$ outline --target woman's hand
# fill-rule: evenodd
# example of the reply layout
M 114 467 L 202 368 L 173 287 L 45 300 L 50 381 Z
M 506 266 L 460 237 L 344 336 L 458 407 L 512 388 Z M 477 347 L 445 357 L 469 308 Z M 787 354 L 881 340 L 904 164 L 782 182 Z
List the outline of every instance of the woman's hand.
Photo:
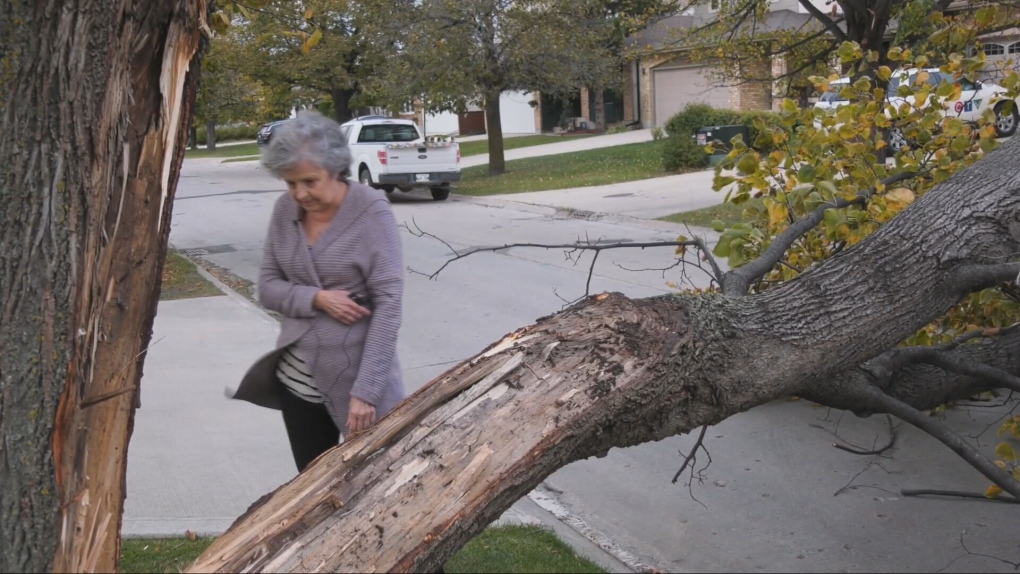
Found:
M 366 430 L 376 421 L 376 410 L 374 406 L 355 397 L 352 397 L 349 409 L 349 414 L 347 426 L 348 430 L 352 437 L 357 434 Z
M 372 313 L 368 309 L 357 304 L 349 298 L 349 292 L 341 290 L 320 290 L 314 297 L 313 306 L 325 312 L 338 321 L 346 325 L 351 325 Z

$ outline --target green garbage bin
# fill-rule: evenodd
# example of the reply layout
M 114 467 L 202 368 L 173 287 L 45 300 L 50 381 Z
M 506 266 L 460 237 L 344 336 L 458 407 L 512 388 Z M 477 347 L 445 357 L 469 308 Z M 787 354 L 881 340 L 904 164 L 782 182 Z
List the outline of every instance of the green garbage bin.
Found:
M 721 162 L 728 154 L 732 148 L 731 140 L 738 135 L 742 136 L 744 143 L 748 143 L 749 132 L 747 126 L 737 125 L 724 125 L 722 126 L 709 126 L 703 127 L 697 131 L 696 138 L 699 146 L 704 146 L 711 142 L 715 142 L 713 153 L 709 155 L 707 161 L 709 166 L 714 166 Z

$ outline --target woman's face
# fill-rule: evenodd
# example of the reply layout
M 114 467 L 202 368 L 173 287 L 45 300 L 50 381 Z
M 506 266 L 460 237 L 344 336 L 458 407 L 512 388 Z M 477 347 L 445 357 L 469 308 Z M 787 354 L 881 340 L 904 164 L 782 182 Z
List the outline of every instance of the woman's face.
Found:
M 283 179 L 287 184 L 290 194 L 305 211 L 310 212 L 328 211 L 337 207 L 342 200 L 346 185 L 322 167 L 307 161 L 301 161 L 285 172 Z

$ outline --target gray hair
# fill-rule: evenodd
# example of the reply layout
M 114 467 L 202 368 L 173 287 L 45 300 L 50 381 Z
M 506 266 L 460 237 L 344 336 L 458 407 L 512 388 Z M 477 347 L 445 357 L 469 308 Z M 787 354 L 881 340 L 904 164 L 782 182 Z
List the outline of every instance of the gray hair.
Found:
M 301 111 L 292 119 L 277 128 L 271 139 L 270 144 L 263 149 L 261 163 L 274 177 L 283 178 L 283 173 L 302 161 L 307 161 L 320 167 L 337 177 L 346 177 L 353 159 L 340 125 L 335 121 L 315 111 Z

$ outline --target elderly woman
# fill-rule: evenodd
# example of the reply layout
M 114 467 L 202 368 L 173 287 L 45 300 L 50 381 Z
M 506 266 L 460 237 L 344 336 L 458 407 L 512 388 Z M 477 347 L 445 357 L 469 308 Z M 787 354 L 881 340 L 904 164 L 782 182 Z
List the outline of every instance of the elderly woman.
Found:
M 261 160 L 270 173 L 286 182 L 288 190 L 275 204 L 265 244 L 258 285 L 258 297 L 265 307 L 284 315 L 276 350 L 259 359 L 249 370 L 233 397 L 281 411 L 298 471 L 348 436 L 365 430 L 406 397 L 395 349 L 401 318 L 403 271 L 400 239 L 390 204 L 382 192 L 346 179 L 352 158 L 339 124 L 314 112 L 304 112 L 278 129 Z

